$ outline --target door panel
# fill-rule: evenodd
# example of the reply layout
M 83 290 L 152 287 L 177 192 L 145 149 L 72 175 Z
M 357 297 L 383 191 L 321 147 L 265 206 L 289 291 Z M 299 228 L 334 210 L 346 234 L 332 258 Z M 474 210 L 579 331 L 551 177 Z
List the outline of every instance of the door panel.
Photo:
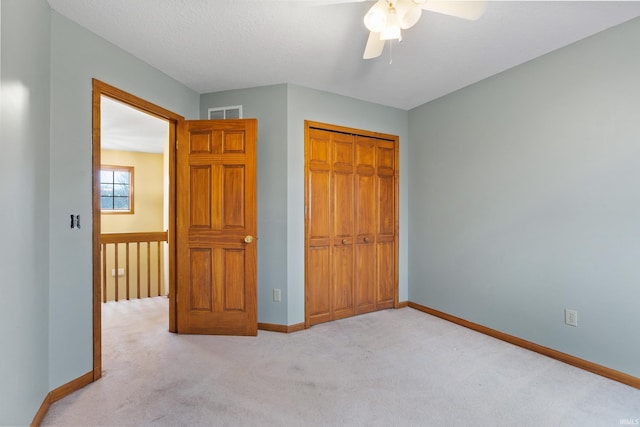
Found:
M 353 244 L 339 245 L 334 246 L 332 265 L 333 263 L 332 292 L 333 296 L 332 307 L 332 319 L 338 319 L 354 315 L 353 292 Z
M 393 236 L 395 231 L 394 190 L 395 188 L 394 177 L 385 175 L 379 173 L 378 178 L 378 203 L 379 213 L 378 234 L 390 236 Z
M 372 243 L 358 243 L 356 246 L 356 302 L 355 307 L 356 315 L 376 310 L 376 268 L 374 268 L 376 261 L 376 246 Z
M 212 226 L 211 221 L 211 201 L 210 197 L 212 180 L 211 166 L 208 165 L 190 166 L 190 190 L 193 194 L 197 194 L 200 196 L 190 198 L 190 207 L 189 211 L 190 219 L 190 224 L 191 228 L 198 227 L 210 228 Z
M 222 198 L 220 201 L 223 211 L 223 220 L 222 225 L 223 229 L 246 229 L 245 219 L 246 221 L 245 210 L 245 195 L 246 191 L 245 184 L 246 171 L 244 165 L 229 165 L 223 166 L 222 183 Z
M 353 208 L 353 173 L 335 172 L 333 178 L 333 196 L 332 201 L 334 208 L 332 211 L 331 219 L 333 223 L 333 234 L 336 240 L 341 242 L 344 239 L 352 240 L 354 227 L 353 220 L 354 215 Z
M 246 293 L 245 286 L 246 281 L 244 276 L 245 270 L 245 261 L 244 250 L 230 249 L 223 250 L 223 270 L 225 273 L 225 279 L 226 286 L 221 288 L 225 294 L 223 299 L 224 303 L 223 311 L 243 311 L 246 309 L 245 304 L 245 297 Z
M 309 191 L 312 196 L 313 202 L 310 206 L 309 211 L 309 217 L 313 219 L 309 227 L 309 237 L 313 246 L 316 246 L 315 239 L 327 240 L 323 243 L 328 246 L 328 240 L 330 233 L 330 195 L 329 190 L 330 186 L 329 171 L 320 169 L 321 170 L 311 170 L 309 173 Z
M 395 216 L 397 202 L 395 193 L 397 185 L 395 177 L 396 175 L 395 167 L 396 161 L 396 149 L 391 141 L 380 141 L 377 146 L 377 167 L 378 189 L 378 209 L 379 213 L 378 234 L 389 236 L 394 236 L 396 232 L 397 220 Z
M 358 239 L 371 238 L 375 235 L 376 229 L 376 224 L 377 208 L 375 186 L 375 177 L 373 168 L 363 172 L 359 172 L 357 178 L 356 195 L 356 203 L 357 233 Z
M 308 269 L 307 276 L 307 286 L 306 291 L 307 309 L 311 324 L 322 323 L 330 320 L 331 316 L 331 306 L 330 285 L 329 280 L 330 276 L 329 251 L 329 245 L 321 247 L 312 247 L 308 249 L 307 258 L 307 265 Z
M 177 156 L 177 329 L 180 333 L 252 335 L 257 334 L 256 273 L 256 209 L 255 148 L 257 125 L 256 120 L 226 120 L 222 121 L 187 121 L 180 123 Z
M 191 299 L 190 306 L 192 310 L 201 310 L 208 311 L 212 310 L 212 288 L 209 284 L 211 283 L 213 278 L 212 257 L 212 251 L 210 248 L 194 249 L 190 250 L 190 278 L 189 283 L 191 288 L 189 294 Z
M 375 223 L 377 214 L 377 203 L 375 189 L 376 161 L 376 141 L 375 139 L 358 136 L 356 146 L 356 208 L 357 230 L 358 241 L 366 237 L 370 239 L 375 235 L 376 231 Z
M 332 178 L 333 178 L 331 219 L 333 222 L 333 232 L 336 239 L 340 241 L 346 238 L 350 240 L 353 234 L 354 226 L 353 195 L 353 176 L 354 172 L 353 151 L 353 137 L 350 135 L 332 133 L 330 137 L 333 149 Z
M 376 305 L 377 309 L 392 308 L 394 305 L 394 301 L 396 290 L 396 286 L 395 245 L 393 241 L 386 241 L 388 242 L 378 243 L 377 252 L 378 256 L 377 261 L 378 285 L 376 290 Z

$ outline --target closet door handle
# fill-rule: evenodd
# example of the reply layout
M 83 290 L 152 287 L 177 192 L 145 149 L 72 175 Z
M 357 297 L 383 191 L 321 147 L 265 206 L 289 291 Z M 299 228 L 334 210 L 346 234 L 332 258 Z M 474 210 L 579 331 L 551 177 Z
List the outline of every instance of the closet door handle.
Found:
M 343 239 L 342 242 L 343 245 L 347 244 L 347 239 Z
M 365 237 L 364 240 L 365 243 L 368 243 L 369 242 L 369 238 L 367 237 Z

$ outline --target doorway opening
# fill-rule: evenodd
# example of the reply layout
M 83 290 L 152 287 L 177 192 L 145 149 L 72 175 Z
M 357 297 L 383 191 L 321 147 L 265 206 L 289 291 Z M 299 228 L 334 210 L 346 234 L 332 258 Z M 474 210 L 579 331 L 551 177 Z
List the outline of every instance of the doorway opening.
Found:
M 102 303 L 132 300 L 167 295 L 168 273 L 167 233 L 168 227 L 168 168 L 169 126 L 167 120 L 159 118 L 103 95 L 101 99 L 101 146 L 100 187 L 102 279 Z
M 163 295 L 169 296 L 169 331 L 175 332 L 175 157 L 177 126 L 182 117 L 149 102 L 94 79 L 93 84 L 93 156 L 92 161 L 93 197 L 93 381 L 102 377 L 102 302 Z M 128 128 L 132 126 L 132 117 L 134 122 L 147 124 L 147 133 L 156 133 L 156 138 L 132 140 Z

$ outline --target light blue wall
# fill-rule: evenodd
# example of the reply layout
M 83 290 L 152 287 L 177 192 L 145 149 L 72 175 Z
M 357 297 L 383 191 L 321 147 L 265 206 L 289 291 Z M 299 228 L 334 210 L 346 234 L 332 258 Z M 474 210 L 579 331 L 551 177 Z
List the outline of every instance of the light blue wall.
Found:
M 258 118 L 257 167 L 258 233 L 258 322 L 269 323 L 282 325 L 287 324 L 286 259 L 286 189 L 287 185 L 286 166 L 286 150 L 287 146 L 286 115 L 287 89 L 286 84 L 206 94 L 201 96 L 201 119 L 208 119 L 208 108 L 243 105 L 243 118 Z M 282 290 L 282 302 L 273 302 L 272 291 L 275 287 Z
M 640 377 L 640 342 L 637 338 L 640 321 L 640 191 L 640 124 L 640 17 L 410 111 L 409 202 L 409 300 L 635 376 Z M 577 309 L 579 327 L 564 326 L 564 308 Z
M 288 85 L 287 190 L 287 259 L 288 307 L 288 324 L 304 323 L 304 152 L 304 121 L 308 120 L 396 135 L 400 138 L 400 173 L 399 294 L 399 301 L 406 301 L 408 296 L 407 283 L 407 232 L 408 194 L 406 162 L 408 158 L 408 112 L 406 111 L 294 85 Z
M 50 60 L 49 31 L 50 25 L 49 8 L 45 0 L 3 0 L 0 4 L 0 32 L 1 36 L 0 71 L 1 88 L 0 125 L 0 282 L 2 293 L 0 301 L 0 425 L 29 425 L 49 390 L 48 347 L 48 251 L 49 233 L 48 220 L 49 202 L 48 187 L 49 165 L 49 64 Z
M 92 205 L 91 147 L 92 141 L 92 78 L 98 79 L 188 118 L 198 118 L 199 95 L 176 81 L 55 12 L 51 14 L 51 127 L 50 222 L 50 360 L 50 388 L 53 389 L 92 370 L 92 223 L 91 219 Z M 81 215 L 82 228 L 71 230 L 68 225 L 70 213 Z

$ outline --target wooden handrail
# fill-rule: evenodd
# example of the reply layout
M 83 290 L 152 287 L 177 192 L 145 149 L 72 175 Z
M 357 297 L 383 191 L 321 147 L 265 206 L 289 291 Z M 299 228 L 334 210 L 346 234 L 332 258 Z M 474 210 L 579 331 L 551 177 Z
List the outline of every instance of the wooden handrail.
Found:
M 107 266 L 107 245 L 113 244 L 115 274 L 114 278 L 115 286 L 115 301 L 119 300 L 119 276 L 117 272 L 119 271 L 119 245 L 124 243 L 126 252 L 125 259 L 125 264 L 126 300 L 130 299 L 130 252 L 129 248 L 130 244 L 135 244 L 135 260 L 136 282 L 135 286 L 136 294 L 135 298 L 141 298 L 141 243 L 146 243 L 146 260 L 147 296 L 151 296 L 151 242 L 156 242 L 157 250 L 156 249 L 157 283 L 157 295 L 161 294 L 161 280 L 162 269 L 161 246 L 162 242 L 167 242 L 168 238 L 168 233 L 164 231 L 162 232 L 107 233 L 101 234 L 102 267 L 102 276 L 103 302 L 107 301 L 107 283 L 108 278 L 106 264 Z
M 167 231 L 163 231 L 161 232 L 145 232 L 123 233 L 105 233 L 101 234 L 101 243 L 115 243 L 150 242 L 163 242 L 168 240 Z

